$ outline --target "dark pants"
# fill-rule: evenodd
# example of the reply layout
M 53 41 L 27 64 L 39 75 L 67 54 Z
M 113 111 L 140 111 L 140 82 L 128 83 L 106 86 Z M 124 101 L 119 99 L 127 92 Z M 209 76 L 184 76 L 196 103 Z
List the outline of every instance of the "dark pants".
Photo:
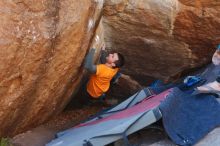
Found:
M 82 98 L 81 96 L 83 103 L 81 103 L 86 105 L 89 104 L 89 105 L 92 104 L 105 104 L 105 98 L 106 96 L 104 92 L 100 97 L 96 98 L 92 97 L 87 91 L 87 87 L 86 87 L 88 82 L 88 78 L 87 80 L 86 78 L 82 86 L 82 96 L 81 94 Z M 118 72 L 113 78 L 111 81 L 111 85 L 112 85 L 116 84 L 118 79 L 121 77 L 121 73 Z
M 87 84 L 83 85 L 82 98 L 85 104 L 91 105 L 92 104 L 103 104 L 104 103 L 105 95 L 106 94 L 104 94 L 99 97 L 95 98 L 90 95 L 87 91 L 86 85 Z
M 216 79 L 217 82 L 220 83 L 220 75 L 218 75 L 218 77 Z

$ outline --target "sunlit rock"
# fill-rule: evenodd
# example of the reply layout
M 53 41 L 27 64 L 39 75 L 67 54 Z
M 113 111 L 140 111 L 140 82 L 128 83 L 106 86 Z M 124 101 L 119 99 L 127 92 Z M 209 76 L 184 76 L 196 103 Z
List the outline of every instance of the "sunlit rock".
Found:
M 215 49 L 214 47 L 220 42 L 220 31 L 218 28 L 220 25 L 220 6 L 219 2 L 213 0 L 210 2 L 204 1 L 170 0 L 147 0 L 149 1 L 141 0 L 107 0 L 104 5 L 104 14 L 105 38 L 108 43 L 108 47 L 114 48 L 125 54 L 127 61 L 124 70 L 127 73 L 140 81 L 148 77 L 164 78 L 168 76 L 173 76 L 186 69 L 202 65 L 210 61 L 210 59 Z
M 100 12 L 104 1 L 82 0 L 65 0 L 61 1 L 47 0 L 0 0 L 0 17 L 1 19 L 0 26 L 0 93 L 1 97 L 0 102 L 0 136 L 12 135 L 28 128 L 36 126 L 62 110 L 70 99 L 70 95 L 76 90 L 82 75 L 82 63 L 94 33 L 97 22 L 100 18 Z

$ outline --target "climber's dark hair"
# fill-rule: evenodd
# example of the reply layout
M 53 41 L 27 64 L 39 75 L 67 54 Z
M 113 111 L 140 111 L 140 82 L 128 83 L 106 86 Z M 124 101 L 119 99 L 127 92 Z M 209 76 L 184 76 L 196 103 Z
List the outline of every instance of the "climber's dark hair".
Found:
M 118 59 L 119 60 L 115 61 L 115 68 L 119 68 L 123 66 L 125 64 L 125 60 L 123 55 L 121 53 L 117 53 L 118 57 Z

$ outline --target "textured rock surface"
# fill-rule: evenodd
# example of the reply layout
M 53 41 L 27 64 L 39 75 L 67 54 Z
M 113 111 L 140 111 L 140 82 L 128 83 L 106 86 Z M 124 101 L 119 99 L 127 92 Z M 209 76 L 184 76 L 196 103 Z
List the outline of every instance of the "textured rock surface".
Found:
M 127 73 L 140 80 L 140 81 L 149 76 L 163 78 L 169 75 L 174 75 L 179 72 L 188 68 L 199 66 L 208 62 L 213 52 L 216 45 L 220 40 L 220 31 L 218 28 L 220 24 L 220 2 L 213 0 L 209 1 L 203 0 L 194 1 L 186 0 L 136 0 L 109 0 L 105 2 L 104 20 L 105 32 L 105 38 L 108 47 L 113 47 L 125 54 L 127 59 L 126 66 L 124 70 Z
M 94 33 L 95 23 L 98 20 L 103 1 L 83 0 L 62 0 L 64 1 L 52 0 L 0 0 L 0 17 L 1 19 L 0 28 L 0 93 L 1 97 L 0 102 L 0 136 L 12 135 L 28 128 L 33 127 L 43 122 L 53 115 L 62 110 L 69 100 L 70 96 L 77 86 L 80 80 L 82 73 L 82 63 L 90 41 Z

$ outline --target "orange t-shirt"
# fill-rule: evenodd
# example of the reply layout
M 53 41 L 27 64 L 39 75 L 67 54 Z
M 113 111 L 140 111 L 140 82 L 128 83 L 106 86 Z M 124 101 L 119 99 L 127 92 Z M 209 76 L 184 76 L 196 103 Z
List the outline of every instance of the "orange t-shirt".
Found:
M 92 97 L 97 98 L 100 96 L 109 89 L 110 83 L 111 80 L 118 71 L 118 68 L 113 69 L 103 64 L 98 64 L 97 67 L 96 74 L 91 75 L 91 76 L 87 84 L 87 91 Z

